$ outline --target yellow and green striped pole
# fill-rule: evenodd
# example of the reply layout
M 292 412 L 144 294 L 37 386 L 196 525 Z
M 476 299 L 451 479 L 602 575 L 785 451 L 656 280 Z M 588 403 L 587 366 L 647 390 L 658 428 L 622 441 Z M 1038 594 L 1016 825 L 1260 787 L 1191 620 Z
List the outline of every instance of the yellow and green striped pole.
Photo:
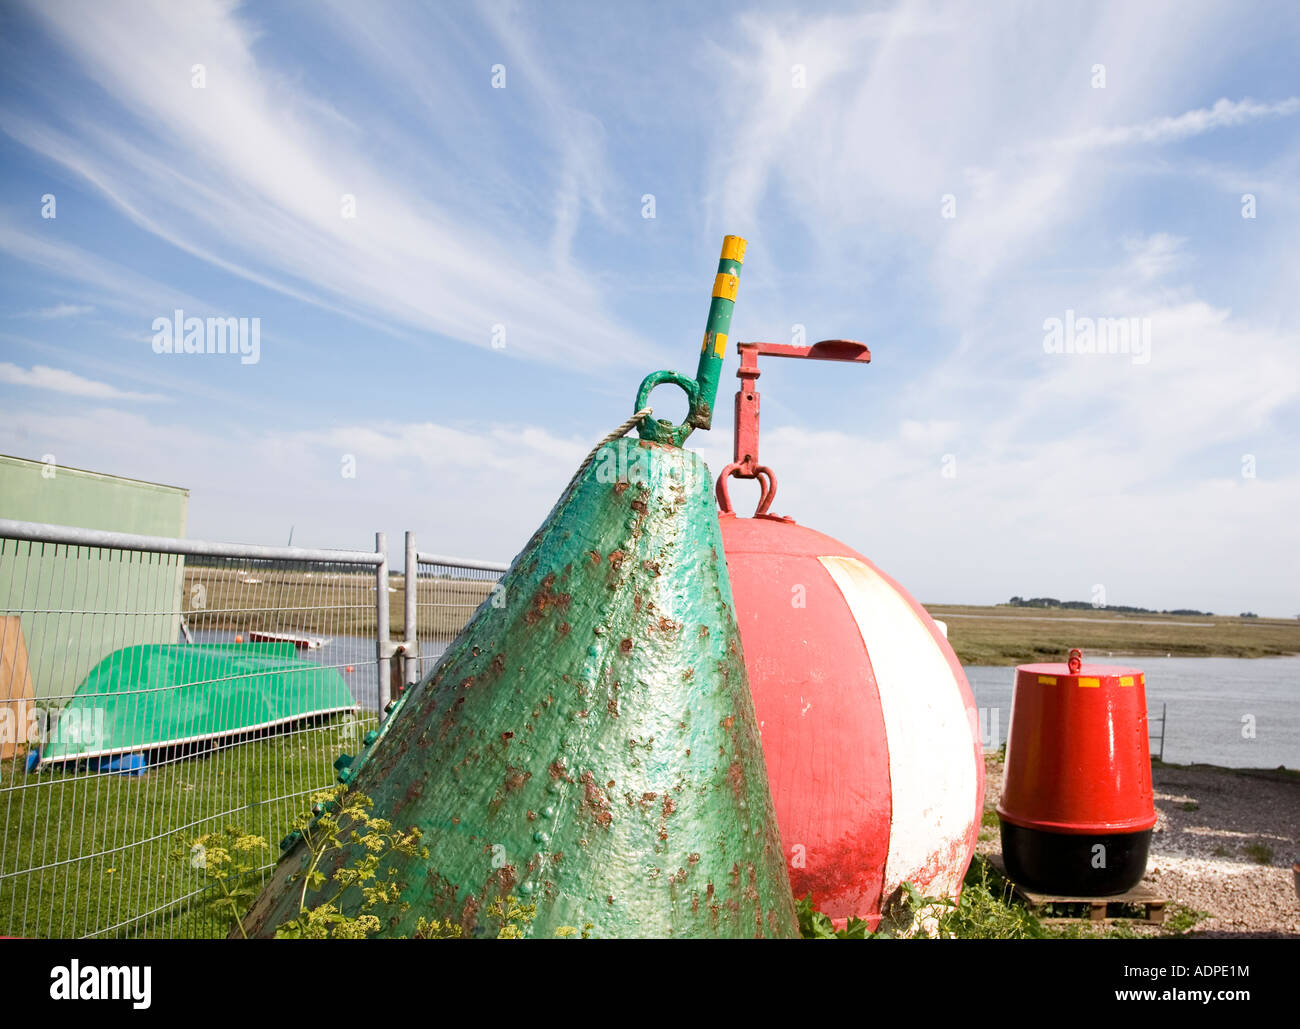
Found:
M 742 237 L 727 235 L 724 239 L 713 288 L 711 302 L 696 375 L 694 380 L 674 371 L 658 371 L 646 377 L 639 388 L 634 410 L 640 411 L 647 407 L 650 393 L 658 385 L 671 381 L 681 387 L 688 396 L 689 412 L 684 424 L 674 425 L 668 421 L 643 418 L 638 430 L 641 438 L 681 446 L 694 428 L 709 430 L 738 289 L 739 278 L 747 244 Z
M 724 239 L 713 291 L 696 377 L 700 395 L 692 415 L 692 426 L 706 430 L 710 428 L 721 368 L 726 349 L 742 265 L 747 244 L 742 237 L 727 235 Z

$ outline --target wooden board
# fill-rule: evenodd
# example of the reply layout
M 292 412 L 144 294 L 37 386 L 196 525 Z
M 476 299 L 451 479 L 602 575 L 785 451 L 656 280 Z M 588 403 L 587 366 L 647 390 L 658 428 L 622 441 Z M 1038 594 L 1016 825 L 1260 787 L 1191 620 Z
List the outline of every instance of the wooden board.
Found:
M 33 688 L 27 652 L 19 616 L 0 616 L 0 759 L 9 759 L 25 752 L 26 732 L 34 702 Z
M 1038 913 L 1048 905 L 1075 905 L 1086 906 L 1087 920 L 1099 922 L 1121 919 L 1159 924 L 1163 923 L 1168 900 L 1143 882 L 1123 893 L 1101 897 L 1089 897 L 1049 894 L 1027 888 L 1015 882 L 1007 874 L 1001 859 L 997 856 L 990 859 L 995 868 L 1011 883 L 1015 895 L 1046 924 L 1075 923 L 1083 917 L 1043 917 Z M 1143 916 L 1121 915 L 1108 915 L 1108 909 L 1112 904 L 1143 909 Z

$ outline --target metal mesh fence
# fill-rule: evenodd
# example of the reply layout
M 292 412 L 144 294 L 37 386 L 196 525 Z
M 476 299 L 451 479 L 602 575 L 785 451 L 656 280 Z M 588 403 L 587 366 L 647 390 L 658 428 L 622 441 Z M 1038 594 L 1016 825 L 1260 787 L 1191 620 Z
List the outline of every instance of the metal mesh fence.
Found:
M 176 541 L 107 546 L 97 541 L 114 536 L 77 530 L 7 535 L 0 529 L 0 935 L 35 937 L 118 936 L 205 937 L 225 930 L 206 902 L 211 882 L 193 840 L 232 824 L 267 841 L 266 868 L 279 856 L 278 842 L 315 793 L 334 784 L 333 760 L 374 725 L 380 694 L 375 642 L 380 606 L 393 601 L 382 554 L 279 550 Z M 94 545 L 67 542 L 83 535 Z
M 463 560 L 420 552 L 417 556 L 416 604 L 419 647 L 418 675 L 410 678 L 423 678 L 436 664 L 448 645 L 462 629 L 479 605 L 486 601 L 491 602 L 500 579 L 509 566 L 503 563 Z

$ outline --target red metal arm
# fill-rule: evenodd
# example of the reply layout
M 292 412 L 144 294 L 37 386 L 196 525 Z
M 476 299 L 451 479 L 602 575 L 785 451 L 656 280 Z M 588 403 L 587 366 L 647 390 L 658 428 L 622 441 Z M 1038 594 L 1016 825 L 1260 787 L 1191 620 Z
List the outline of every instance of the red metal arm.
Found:
M 836 339 L 821 341 L 810 346 L 758 342 L 738 343 L 741 363 L 736 375 L 741 381 L 741 387 L 735 396 L 734 462 L 723 470 L 717 481 L 716 494 L 721 511 L 726 514 L 733 514 L 726 480 L 732 476 L 760 481 L 762 492 L 755 515 L 771 517 L 768 512 L 776 491 L 776 478 L 772 470 L 758 463 L 760 396 L 754 385 L 760 374 L 757 361 L 760 355 L 830 361 L 868 363 L 872 356 L 864 343 L 850 340 Z
M 739 468 L 731 474 L 743 478 L 755 478 L 758 462 L 760 395 L 754 386 L 759 375 L 758 356 L 767 356 L 843 362 L 869 363 L 871 356 L 866 344 L 852 340 L 837 339 L 821 341 L 809 346 L 760 342 L 738 343 L 741 362 L 737 374 L 742 386 L 736 395 L 733 461 Z

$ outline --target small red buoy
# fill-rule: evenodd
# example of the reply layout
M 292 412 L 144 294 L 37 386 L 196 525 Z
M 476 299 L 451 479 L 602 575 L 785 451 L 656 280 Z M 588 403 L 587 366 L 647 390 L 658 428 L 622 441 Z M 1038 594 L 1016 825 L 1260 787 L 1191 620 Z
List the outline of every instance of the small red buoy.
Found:
M 346 672 L 350 673 L 354 672 L 354 666 L 350 665 L 349 665 L 347 666 L 346 667 Z
M 235 643 L 240 644 L 244 642 L 242 635 L 238 634 L 234 638 Z
M 1155 824 L 1144 672 L 1128 667 L 1083 664 L 1080 650 L 1072 649 L 1067 664 L 1037 664 L 1018 666 L 1008 735 L 1003 794 L 998 806 L 1004 859 L 1011 878 L 1026 886 L 1062 895 L 1105 896 L 1130 890 L 1144 876 L 1152 830 Z

